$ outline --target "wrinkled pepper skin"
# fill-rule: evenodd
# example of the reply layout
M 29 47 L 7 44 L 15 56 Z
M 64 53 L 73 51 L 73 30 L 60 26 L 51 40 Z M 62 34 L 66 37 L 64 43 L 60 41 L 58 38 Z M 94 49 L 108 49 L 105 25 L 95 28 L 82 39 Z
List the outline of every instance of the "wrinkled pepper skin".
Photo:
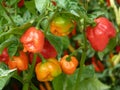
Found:
M 60 59 L 60 65 L 62 69 L 62 71 L 66 74 L 73 74 L 75 71 L 78 65 L 78 61 L 76 57 L 72 56 L 71 56 L 69 61 L 65 59 L 68 59 L 66 58 L 70 56 L 66 55 L 64 56 Z
M 58 61 L 54 58 L 49 58 L 51 59 L 47 59 L 46 62 L 41 62 L 36 65 L 35 70 L 37 78 L 39 81 L 52 81 L 54 78 L 55 77 L 59 75 L 59 73 L 60 75 L 62 71 Z
M 25 52 L 21 51 L 18 53 L 21 55 L 17 56 L 13 56 L 13 57 L 9 59 L 8 63 L 8 67 L 11 69 L 17 68 L 17 69 L 21 71 L 29 69 L 28 68 L 28 58 Z
M 35 27 L 31 27 L 21 36 L 20 40 L 23 45 L 24 49 L 23 51 L 26 52 L 28 51 L 29 52 L 37 53 L 42 51 L 44 44 L 44 35 L 42 31 L 41 30 L 37 30 Z
M 51 45 L 47 39 L 45 39 L 44 45 L 42 51 L 40 53 L 45 59 L 54 58 L 56 58 L 57 54 L 57 52 L 55 48 Z M 35 53 L 30 53 L 28 54 L 29 56 L 30 63 L 32 63 L 33 58 L 33 54 Z M 38 55 L 36 59 L 36 64 L 42 61 L 40 57 Z
M 90 43 L 92 47 L 95 51 L 103 51 L 106 47 L 109 41 L 109 39 L 115 37 L 116 33 L 116 31 L 113 25 L 107 18 L 103 17 L 98 17 L 100 18 L 95 19 L 96 26 L 92 27 L 93 26 L 88 26 L 86 30 L 86 34 L 87 38 Z

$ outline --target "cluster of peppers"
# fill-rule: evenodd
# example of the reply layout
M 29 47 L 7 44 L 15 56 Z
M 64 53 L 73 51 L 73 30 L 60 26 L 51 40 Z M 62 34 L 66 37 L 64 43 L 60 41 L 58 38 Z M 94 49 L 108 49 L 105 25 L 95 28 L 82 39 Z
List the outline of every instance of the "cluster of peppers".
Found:
M 60 62 L 56 59 L 57 53 L 56 49 L 50 43 L 45 37 L 44 33 L 42 30 L 38 29 L 35 27 L 30 27 L 30 28 L 26 30 L 22 36 L 20 37 L 20 41 L 23 46 L 23 50 L 19 51 L 18 55 L 11 57 L 10 57 L 8 53 L 7 48 L 5 48 L 0 56 L 2 62 L 5 62 L 11 70 L 12 69 L 16 68 L 20 71 L 28 70 L 29 66 L 27 66 L 33 62 L 34 54 L 37 54 L 36 61 L 35 70 L 37 79 L 40 81 L 50 81 L 54 79 L 54 77 L 55 77 L 62 73 L 62 71 L 67 74 L 73 74 L 76 69 L 78 65 L 78 60 L 73 56 L 71 56 L 67 55 L 62 57 L 64 58 L 61 58 Z M 55 34 L 53 35 L 63 36 L 68 35 L 72 30 L 69 29 L 74 29 L 75 27 L 74 23 L 71 19 L 63 17 L 57 16 L 59 17 L 55 17 L 51 23 L 51 33 Z M 69 60 L 65 59 L 68 57 L 69 57 Z M 57 31 L 57 35 L 56 33 Z M 66 25 L 67 24 L 69 25 Z
M 58 62 L 57 58 L 56 60 L 57 52 L 54 47 L 50 44 L 48 40 L 46 39 L 43 31 L 38 29 L 34 27 L 31 27 L 21 36 L 20 41 L 21 42 L 23 46 L 23 50 L 19 52 L 19 56 L 14 56 L 11 58 L 9 58 L 9 56 L 7 52 L 7 48 L 5 48 L 0 56 L 1 60 L 2 61 L 6 63 L 10 69 L 16 68 L 21 71 L 29 69 L 28 68 L 29 61 L 31 64 L 32 62 L 34 52 L 35 53 L 37 53 L 36 64 L 35 70 L 37 78 L 40 81 L 49 81 L 53 80 L 53 78 L 59 75 L 62 71 L 67 74 L 73 74 L 76 69 L 78 65 L 78 61 L 76 57 L 75 56 L 67 55 L 63 56 Z M 97 51 L 101 51 L 104 50 L 108 43 L 110 38 L 115 37 L 116 33 L 114 26 L 112 24 L 107 18 L 103 17 L 100 17 L 96 19 L 95 20 L 96 25 L 94 26 L 88 26 L 86 29 L 86 36 L 91 45 L 93 49 Z M 58 36 L 62 36 L 69 35 L 72 31 L 73 30 L 70 30 L 75 28 L 75 25 L 73 21 L 68 18 L 58 16 L 53 19 L 51 23 L 51 33 Z M 95 59 L 93 57 L 92 62 L 96 69 Z M 104 69 L 102 66 L 102 70 Z M 97 71 L 99 71 L 98 68 Z M 67 22 L 67 26 L 66 24 Z M 99 61 L 98 63 L 100 63 Z M 27 52 L 29 53 L 26 53 Z
M 59 75 L 63 72 L 66 74 L 73 74 L 78 66 L 79 63 L 76 57 L 75 56 L 67 55 L 62 56 L 60 60 L 57 60 L 57 51 L 45 37 L 44 32 L 40 29 L 37 28 L 33 26 L 28 29 L 25 32 L 20 38 L 20 41 L 23 47 L 23 50 L 19 51 L 19 55 L 17 56 L 9 57 L 9 55 L 7 51 L 7 48 L 5 48 L 0 56 L 0 61 L 5 62 L 11 70 L 12 69 L 16 68 L 21 71 L 26 70 L 30 67 L 27 66 L 32 63 L 33 57 L 35 53 L 37 55 L 36 60 L 35 70 L 36 76 L 39 81 L 52 81 L 54 78 L 55 77 Z M 99 17 L 94 20 L 95 24 L 95 26 L 88 26 L 85 31 L 87 39 L 91 46 L 95 51 L 102 51 L 105 49 L 111 38 L 115 37 L 116 33 L 116 31 L 114 25 L 105 17 Z M 75 21 L 70 18 L 65 16 L 66 15 L 56 15 L 52 20 L 50 26 L 50 31 L 52 34 L 60 37 L 69 35 L 75 30 L 76 26 Z M 97 64 L 96 63 L 94 56 L 92 59 L 92 63 L 97 71 L 103 71 L 104 69 L 104 67 L 98 60 Z M 24 0 L 21 0 L 18 5 L 20 7 L 22 7 L 24 2 Z M 97 68 L 99 67 L 95 65 L 101 65 L 101 69 Z M 22 6 L 21 4 L 22 2 Z

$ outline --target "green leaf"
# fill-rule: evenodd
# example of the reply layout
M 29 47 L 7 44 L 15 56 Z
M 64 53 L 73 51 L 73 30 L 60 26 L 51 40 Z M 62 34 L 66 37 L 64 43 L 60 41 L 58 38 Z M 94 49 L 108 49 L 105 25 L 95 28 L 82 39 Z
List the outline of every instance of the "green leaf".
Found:
M 14 36 L 10 36 L 10 38 L 9 38 L 0 44 L 0 53 L 2 53 L 2 50 L 6 47 L 7 47 L 11 44 L 16 42 L 16 38 Z
M 13 28 L 9 30 L 6 32 L 1 33 L 0 38 L 0 39 L 4 37 L 5 36 L 7 36 L 13 34 L 21 35 L 31 26 L 33 25 L 31 23 L 27 23 L 23 25 L 22 26 Z M 1 42 L 0 41 L 0 43 L 1 43 Z
M 52 83 L 53 85 L 54 90 L 72 90 L 73 87 L 76 81 L 77 74 L 67 75 L 63 73 L 62 74 L 55 78 Z
M 99 55 L 100 60 L 103 60 L 104 56 L 106 56 L 109 52 L 113 50 L 116 45 L 117 45 L 116 38 L 112 38 L 112 40 L 111 38 L 107 46 L 104 51 L 100 52 L 98 52 L 98 57 Z
M 62 42 L 63 46 L 64 49 L 68 48 L 68 47 L 70 43 L 70 41 L 68 37 L 64 36 L 65 37 L 61 37 Z
M 49 0 L 35 0 L 35 4 L 36 8 L 40 13 L 44 13 L 45 9 L 46 10 Z
M 31 1 L 25 1 L 25 6 L 28 10 L 30 12 L 33 14 L 37 14 L 36 13 L 35 7 L 36 9 L 35 4 L 35 2 L 33 0 Z
M 77 69 L 74 74 L 70 75 L 63 74 L 63 73 L 54 79 L 52 83 L 54 88 L 54 90 L 76 90 L 75 87 L 77 79 L 77 76 L 79 72 L 79 69 Z M 91 81 L 86 84 L 86 81 L 85 80 L 94 79 L 94 69 L 92 65 L 84 67 L 83 66 L 82 73 L 81 71 L 79 75 L 82 77 L 79 77 L 83 79 L 82 80 L 81 82 L 80 79 L 78 83 L 80 83 L 78 87 L 79 89 L 77 90 L 82 90 L 82 88 L 79 87 L 81 86 L 81 87 L 83 86 L 87 88 L 89 88 L 89 83 L 91 83 Z M 82 86 L 80 85 L 83 81 L 84 82 L 85 81 L 85 84 L 82 84 Z M 94 89 L 98 90 L 100 89 L 96 89 L 96 86 L 95 88 L 93 87 L 93 90 L 96 90 Z M 94 84 L 90 85 L 92 86 L 94 86 Z M 89 89 L 85 89 L 83 90 L 87 90 Z M 94 80 L 93 83 L 95 83 Z
M 18 0 L 10 0 L 9 5 L 10 3 L 10 7 L 11 6 L 18 3 Z
M 47 41 L 51 41 L 50 42 L 55 48 L 58 53 L 58 57 L 60 57 L 62 53 L 63 47 L 62 41 L 61 41 L 60 37 L 55 36 L 50 33 L 47 33 L 46 38 L 49 40 Z M 49 51 L 49 53 L 50 53 L 50 52 Z
M 56 0 L 57 4 L 59 7 L 66 8 L 67 3 L 68 5 L 68 0 Z
M 116 39 L 117 38 L 111 38 L 108 44 L 106 49 L 108 49 L 108 51 L 112 51 L 117 44 Z
M 8 53 L 10 57 L 14 56 L 16 54 L 19 44 L 20 44 L 17 39 L 16 40 L 15 39 L 13 43 L 9 45 L 8 49 Z
M 96 78 L 90 78 L 86 79 L 80 82 L 78 89 L 75 90 L 109 90 L 110 87 L 102 83 Z
M 74 74 L 70 75 L 67 75 L 63 73 L 54 79 L 52 83 L 53 85 L 54 90 L 108 90 L 109 88 L 108 86 L 102 83 L 96 78 L 94 76 L 94 71 L 93 66 L 89 65 L 91 66 L 87 66 L 83 67 L 83 68 L 80 73 L 79 72 L 79 69 L 76 70 Z M 78 72 L 80 76 L 81 79 L 82 77 L 82 80 L 79 80 L 78 85 L 79 86 L 76 86 L 76 82 L 78 78 L 77 79 L 78 74 Z
M 87 17 L 85 9 L 80 5 L 76 2 L 70 2 L 67 8 L 68 11 L 72 14 L 79 17 L 83 17 L 86 18 Z
M 7 69 L 6 68 L 3 63 L 0 63 L 0 90 L 2 90 L 9 80 L 14 73 L 14 72 L 16 69 L 9 70 Z
M 105 55 L 105 53 L 103 52 L 99 52 L 97 53 L 99 58 L 101 59 L 99 60 L 103 60 L 103 59 Z
M 94 72 L 95 74 L 94 67 L 91 65 L 90 65 L 83 67 L 83 69 L 81 75 L 83 77 L 80 77 L 84 79 L 94 77 Z
M 32 23 L 26 23 L 24 24 L 19 27 L 14 28 L 7 32 L 9 33 L 7 34 L 11 33 L 19 35 L 22 35 L 28 28 L 32 26 Z
M 0 4 L 0 15 L 3 15 L 4 14 L 4 10 L 1 4 L 1 1 Z
M 64 82 L 66 81 L 64 81 L 66 77 L 66 75 L 62 73 L 62 75 L 61 73 L 58 77 L 54 78 L 54 80 L 52 82 L 54 90 L 63 90 L 63 86 L 65 83 Z

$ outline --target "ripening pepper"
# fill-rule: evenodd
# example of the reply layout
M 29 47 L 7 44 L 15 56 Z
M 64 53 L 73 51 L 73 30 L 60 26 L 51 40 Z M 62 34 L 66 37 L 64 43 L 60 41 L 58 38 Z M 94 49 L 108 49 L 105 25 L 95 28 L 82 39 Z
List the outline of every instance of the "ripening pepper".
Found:
M 13 56 L 13 57 L 9 59 L 8 63 L 8 67 L 11 69 L 17 68 L 17 69 L 21 71 L 29 69 L 28 68 L 28 58 L 25 52 L 21 51 L 18 53 L 21 55 L 17 56 Z
M 60 75 L 62 71 L 58 61 L 54 58 L 50 58 L 45 61 L 46 62 L 41 62 L 36 65 L 35 70 L 37 78 L 39 81 L 52 81 L 54 78 L 55 77 L 59 75 L 59 73 Z
M 52 20 L 50 24 L 50 32 L 55 35 L 58 36 L 68 36 L 66 35 L 70 34 L 71 31 L 74 30 L 75 26 L 75 24 L 69 16 L 62 14 L 60 15 L 56 15 Z
M 28 51 L 29 52 L 37 53 L 42 51 L 44 44 L 44 35 L 42 31 L 35 28 L 36 27 L 31 27 L 21 36 L 20 40 L 23 45 L 24 49 L 23 51 L 26 52 Z
M 62 71 L 66 74 L 73 74 L 75 71 L 78 65 L 78 61 L 76 57 L 73 56 L 69 57 L 69 55 L 67 55 L 63 56 L 60 60 L 60 65 L 62 69 Z M 69 58 L 68 60 L 66 59 Z
M 86 29 L 86 34 L 87 38 L 91 45 L 94 50 L 99 51 L 103 51 L 106 47 L 109 41 L 109 39 L 115 37 L 116 33 L 116 31 L 113 25 L 107 18 L 103 17 L 98 17 L 100 18 L 95 19 L 96 26 L 92 27 L 93 26 L 88 26 Z

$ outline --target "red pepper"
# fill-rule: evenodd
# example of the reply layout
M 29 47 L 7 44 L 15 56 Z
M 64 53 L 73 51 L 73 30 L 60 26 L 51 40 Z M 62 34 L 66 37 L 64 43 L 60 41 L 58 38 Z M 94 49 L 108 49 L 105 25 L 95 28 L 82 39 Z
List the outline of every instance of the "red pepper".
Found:
M 49 58 L 55 58 L 57 56 L 57 52 L 55 48 L 50 44 L 48 40 L 45 40 L 44 46 L 41 52 L 40 52 L 44 57 L 44 58 L 48 59 Z
M 101 61 L 100 63 L 100 60 L 98 60 L 94 57 L 91 58 L 92 62 L 92 63 L 94 67 L 96 72 L 102 72 L 104 70 L 104 66 Z
M 120 0 L 117 0 L 117 3 L 120 4 Z
M 41 52 L 40 52 L 42 56 L 46 59 L 51 58 L 55 58 L 57 56 L 57 52 L 55 48 L 50 44 L 48 40 L 45 40 L 43 48 Z M 32 63 L 33 55 L 33 53 L 29 53 L 30 61 L 30 63 Z M 38 56 L 37 55 L 36 62 L 37 63 L 41 62 L 41 58 Z
M 110 0 L 106 0 L 107 4 L 107 6 L 110 6 Z
M 30 27 L 22 36 L 20 39 L 21 43 L 23 43 L 25 53 L 27 51 L 35 53 L 41 52 L 43 48 L 44 42 L 44 35 L 42 31 L 40 30 L 38 30 L 34 27 Z
M 56 6 L 58 4 L 54 1 L 51 1 L 54 6 Z
M 88 26 L 86 30 L 86 34 L 87 38 L 89 41 L 93 49 L 97 51 L 103 51 L 106 47 L 109 41 L 109 39 L 115 37 L 116 33 L 116 31 L 113 25 L 107 18 L 103 17 L 98 17 L 100 18 L 95 19 L 96 26 L 92 27 L 93 26 Z
M 18 3 L 18 7 L 20 8 L 23 7 L 24 3 L 24 0 L 20 0 Z
M 117 53 L 119 53 L 120 51 L 120 46 L 119 45 L 115 47 L 117 48 L 115 48 Z
M 7 65 L 9 58 L 9 57 L 8 53 L 7 48 L 4 48 L 3 52 L 2 53 L 1 55 L 0 53 L 0 62 L 5 62 Z

